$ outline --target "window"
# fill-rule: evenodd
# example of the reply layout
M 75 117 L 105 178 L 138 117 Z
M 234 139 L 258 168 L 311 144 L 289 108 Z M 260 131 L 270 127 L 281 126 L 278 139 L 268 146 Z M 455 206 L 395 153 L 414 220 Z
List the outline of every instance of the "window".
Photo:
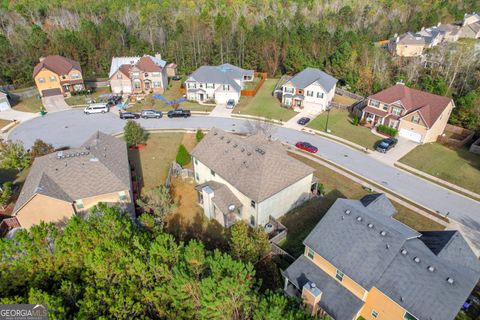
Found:
M 118 194 L 120 201 L 125 201 L 127 198 L 126 193 L 125 191 L 122 191 L 118 192 Z
M 309 97 L 313 97 L 314 92 L 312 91 L 307 90 L 306 93 L 307 96 Z
M 256 208 L 256 202 L 253 200 L 251 200 L 251 206 L 252 208 Z
M 56 76 L 50 76 L 49 78 L 50 82 L 55 82 L 57 80 Z
M 134 81 L 134 88 L 136 89 L 140 89 L 141 88 L 140 81 Z
M 284 87 L 284 92 L 289 93 L 294 93 L 294 88 L 290 87 Z
M 122 74 L 121 73 L 117 73 L 117 77 L 116 78 L 118 79 L 122 79 Z
M 198 173 L 196 173 L 195 176 L 197 181 L 200 180 L 199 177 Z
M 344 273 L 339 270 L 336 270 L 336 279 L 340 281 L 340 282 L 343 281 Z
M 399 108 L 394 107 L 392 110 L 392 113 L 395 115 L 400 116 L 401 114 L 401 109 Z
M 196 158 L 194 161 L 195 165 L 198 165 L 198 160 Z
M 407 312 L 406 311 L 403 319 L 406 320 L 416 320 L 418 319 L 409 313 Z
M 160 73 L 158 72 L 154 72 L 150 75 L 152 75 L 152 77 L 160 77 Z
M 80 78 L 80 74 L 76 73 L 72 73 L 74 74 L 71 74 L 71 78 L 73 79 L 77 79 Z
M 324 96 L 323 92 L 317 92 L 317 98 L 323 98 Z
M 207 83 L 206 86 L 207 90 L 209 88 L 213 89 L 214 88 L 214 84 L 212 83 Z
M 79 209 L 83 209 L 84 207 L 83 201 L 81 199 L 76 201 L 75 200 L 76 207 Z
M 372 310 L 372 314 L 371 312 L 372 317 L 377 318 L 378 316 L 378 312 L 374 310 Z
M 253 226 L 255 226 L 255 217 L 252 215 L 250 218 L 250 224 Z
M 380 104 L 378 101 L 374 100 L 370 100 L 370 105 L 374 107 L 378 108 Z
M 215 176 L 215 174 L 216 176 L 215 171 L 212 170 L 210 171 L 212 176 Z
M 223 85 L 223 90 L 227 91 L 230 90 L 230 85 Z
M 387 111 L 388 109 L 388 104 L 384 104 L 383 106 L 383 110 Z
M 420 121 L 420 117 L 418 115 L 414 115 L 413 117 L 412 115 L 412 122 L 418 124 Z
M 138 78 L 140 75 L 140 73 L 138 72 L 132 72 L 132 77 L 134 78 Z
M 298 90 L 298 94 L 303 94 L 303 90 Z
M 161 83 L 158 81 L 154 81 L 153 83 L 153 87 L 157 88 L 161 87 Z
M 311 259 L 315 258 L 314 257 L 314 251 L 310 248 L 308 248 L 307 251 L 307 256 Z
M 144 73 L 144 77 L 148 77 L 150 75 L 148 73 Z
M 45 78 L 43 77 L 41 77 L 38 79 L 39 83 L 45 83 Z
M 196 83 L 188 83 L 188 87 L 189 89 L 193 89 L 196 88 Z

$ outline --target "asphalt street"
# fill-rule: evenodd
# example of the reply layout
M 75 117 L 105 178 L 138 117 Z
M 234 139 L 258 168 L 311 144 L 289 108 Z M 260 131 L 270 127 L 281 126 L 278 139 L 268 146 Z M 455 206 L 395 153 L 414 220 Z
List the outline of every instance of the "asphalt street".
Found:
M 374 181 L 399 194 L 439 213 L 448 216 L 473 229 L 480 230 L 480 202 L 460 195 L 382 162 L 366 154 L 348 147 L 344 145 L 322 137 L 293 129 L 272 125 L 269 130 L 273 138 L 293 145 L 298 141 L 307 141 L 317 146 L 319 155 L 364 177 Z M 9 140 L 20 140 L 29 148 L 37 137 L 57 147 L 69 146 L 74 147 L 78 146 L 92 134 L 98 130 L 109 134 L 120 133 L 123 129 L 125 121 L 110 113 L 106 114 L 84 115 L 82 110 L 70 110 L 50 114 L 27 121 L 15 128 L 9 135 Z M 227 118 L 203 116 L 195 116 L 188 118 L 167 119 L 169 118 L 138 120 L 145 129 L 190 129 L 218 127 L 222 129 L 241 133 L 250 131 L 254 126 L 255 121 L 235 118 Z

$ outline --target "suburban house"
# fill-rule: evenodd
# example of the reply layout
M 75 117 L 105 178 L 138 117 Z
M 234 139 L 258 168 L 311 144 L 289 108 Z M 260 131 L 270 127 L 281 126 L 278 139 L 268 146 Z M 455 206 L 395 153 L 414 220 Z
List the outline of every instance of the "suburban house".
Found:
M 36 158 L 33 163 L 28 176 L 13 210 L 13 215 L 21 227 L 28 228 L 42 221 L 46 222 L 63 223 L 74 215 L 86 213 L 93 206 L 101 202 L 120 204 L 128 209 L 132 201 L 130 171 L 125 142 L 112 136 L 103 133 L 97 132 L 78 148 L 61 151 Z
M 366 121 L 367 125 L 375 126 L 380 124 L 392 127 L 399 131 L 399 135 L 419 143 L 427 143 L 436 141 L 439 135 L 443 133 L 449 117 L 454 107 L 454 102 L 450 98 L 429 93 L 414 89 L 409 88 L 402 83 L 397 84 L 368 97 L 368 101 L 366 106 L 362 111 L 362 119 Z
M 480 263 L 466 241 L 458 231 L 435 231 L 417 232 L 393 218 L 396 211 L 384 194 L 371 194 L 359 200 L 338 199 L 303 242 L 305 246 L 304 254 L 283 272 L 285 279 L 285 293 L 302 297 L 307 308 L 312 314 L 329 315 L 336 320 L 378 319 L 391 320 L 453 320 L 480 278 Z
M 38 91 L 42 97 L 58 95 L 62 95 L 66 96 L 71 92 L 82 90 L 84 90 L 84 82 L 80 65 L 77 61 L 58 55 L 51 55 L 49 56 L 39 58 L 40 62 L 34 67 L 33 75 Z
M 174 63 L 170 63 L 169 65 L 168 63 L 166 67 L 167 77 L 172 77 L 176 75 L 177 73 L 177 65 Z
M 198 69 L 189 76 L 185 83 L 188 100 L 202 102 L 215 101 L 215 103 L 225 103 L 229 100 L 233 99 L 236 103 L 240 100 L 241 92 L 247 82 L 252 82 L 254 79 L 254 70 L 246 70 L 236 66 L 227 63 L 217 66 L 203 66 Z
M 480 14 L 473 12 L 475 13 L 469 14 L 465 14 L 460 31 L 460 37 L 465 38 L 467 38 L 480 39 Z
M 282 95 L 281 99 L 283 105 L 290 107 L 299 112 L 304 110 L 313 113 L 319 113 L 325 110 L 335 95 L 336 84 L 338 80 L 324 72 L 318 69 L 309 67 L 294 76 L 282 86 Z
M 408 57 L 413 57 L 422 55 L 424 49 L 426 45 L 425 40 L 422 36 L 416 35 L 410 32 L 408 32 L 399 36 L 395 35 L 389 42 L 388 48 L 390 52 L 399 56 Z
M 10 109 L 11 107 L 8 94 L 4 92 L 0 91 L 0 111 L 2 111 Z
M 113 93 L 118 94 L 130 94 L 153 93 L 163 93 L 168 86 L 168 82 L 166 62 L 162 60 L 160 55 L 156 54 L 155 56 L 145 55 L 141 57 L 113 57 L 109 74 L 110 87 Z
M 316 191 L 316 180 L 313 175 L 314 169 L 289 156 L 280 143 L 271 141 L 261 132 L 246 137 L 242 137 L 214 128 L 209 133 L 194 149 L 191 154 L 194 167 L 194 172 L 199 204 L 203 207 L 205 215 L 211 219 L 216 219 L 223 227 L 228 227 L 238 220 L 243 220 L 254 226 L 263 226 L 269 222 L 270 217 L 277 218 L 311 198 L 312 191 Z

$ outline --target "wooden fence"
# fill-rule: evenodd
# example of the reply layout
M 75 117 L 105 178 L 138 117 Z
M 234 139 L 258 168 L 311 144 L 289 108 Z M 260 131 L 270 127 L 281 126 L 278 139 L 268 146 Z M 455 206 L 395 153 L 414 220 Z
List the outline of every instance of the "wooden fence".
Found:
M 258 91 L 264 83 L 266 81 L 267 73 L 264 73 L 256 72 L 254 76 L 257 77 L 261 77 L 261 79 L 257 84 L 254 89 L 249 89 L 241 90 L 241 96 L 255 96 Z
M 476 154 L 480 154 L 480 138 L 478 139 L 473 143 L 472 144 L 469 150 L 471 152 Z
M 444 134 L 438 137 L 438 142 L 452 148 L 458 148 L 462 147 L 469 142 L 470 142 L 474 135 L 473 131 L 463 128 L 447 124 L 444 131 Z
M 346 96 L 355 100 L 360 101 L 365 99 L 365 97 L 359 95 L 348 91 L 344 89 L 337 87 L 336 86 L 335 93 L 338 95 L 342 96 Z

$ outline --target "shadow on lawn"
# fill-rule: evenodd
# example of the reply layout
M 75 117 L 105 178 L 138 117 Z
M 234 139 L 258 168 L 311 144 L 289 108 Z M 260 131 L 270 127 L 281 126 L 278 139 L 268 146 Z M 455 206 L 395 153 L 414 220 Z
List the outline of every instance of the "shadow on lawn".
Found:
M 142 163 L 140 155 L 140 151 L 137 149 L 130 149 L 129 147 L 128 152 L 128 158 L 132 167 L 132 163 L 133 165 L 135 170 L 136 178 L 138 182 L 140 189 L 144 187 L 144 183 L 142 167 Z

